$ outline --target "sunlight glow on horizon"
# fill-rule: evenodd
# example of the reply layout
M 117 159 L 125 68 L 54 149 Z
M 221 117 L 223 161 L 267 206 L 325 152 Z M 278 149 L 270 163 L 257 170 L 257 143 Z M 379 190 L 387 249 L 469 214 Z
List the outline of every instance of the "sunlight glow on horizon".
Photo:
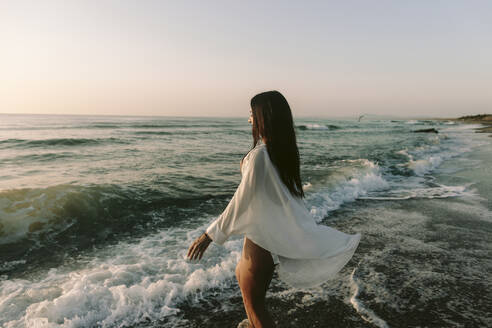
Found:
M 376 2 L 352 1 L 343 3 L 227 2 L 190 2 L 182 3 L 151 1 L 42 1 L 2 1 L 0 5 L 0 37 L 3 43 L 0 58 L 0 113 L 31 113 L 183 116 L 248 116 L 250 98 L 259 92 L 275 89 L 283 93 L 289 102 L 295 116 L 349 116 L 361 113 L 404 116 L 418 115 L 447 116 L 492 112 L 492 62 L 492 3 L 483 0 L 470 3 L 457 1 L 433 2 L 418 1 L 410 3 L 383 1 Z

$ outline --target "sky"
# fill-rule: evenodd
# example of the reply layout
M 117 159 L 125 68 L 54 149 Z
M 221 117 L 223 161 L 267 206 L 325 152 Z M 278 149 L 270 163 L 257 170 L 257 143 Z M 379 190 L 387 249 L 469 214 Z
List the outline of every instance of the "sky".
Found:
M 249 117 L 249 101 L 256 93 L 277 89 L 287 98 L 295 117 L 316 117 L 357 116 L 361 114 L 447 117 L 492 112 L 492 1 L 433 1 L 211 1 L 100 1 L 0 0 L 0 113 L 135 115 Z

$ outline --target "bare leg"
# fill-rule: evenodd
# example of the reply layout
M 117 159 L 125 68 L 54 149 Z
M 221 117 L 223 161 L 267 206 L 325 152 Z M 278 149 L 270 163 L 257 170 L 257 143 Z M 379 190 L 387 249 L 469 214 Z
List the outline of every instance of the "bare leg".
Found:
M 244 240 L 243 250 L 241 259 L 236 268 L 236 275 L 241 291 L 245 308 L 249 321 L 254 328 L 268 328 L 275 327 L 273 320 L 266 308 L 265 303 L 265 296 L 273 275 L 274 267 L 272 258 L 270 252 L 257 245 L 245 237 Z

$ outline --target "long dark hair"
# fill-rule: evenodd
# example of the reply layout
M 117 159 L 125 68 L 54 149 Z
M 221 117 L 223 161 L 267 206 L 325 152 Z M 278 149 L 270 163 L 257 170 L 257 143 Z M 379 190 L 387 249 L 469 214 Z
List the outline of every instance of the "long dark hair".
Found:
M 277 170 L 283 182 L 294 196 L 305 197 L 300 176 L 300 165 L 299 152 L 297 147 L 296 138 L 290 106 L 284 96 L 279 92 L 274 90 L 257 94 L 251 100 L 251 106 L 253 118 L 252 137 L 253 135 L 253 144 L 252 148 L 255 148 L 261 138 L 265 138 L 267 150 L 270 158 Z

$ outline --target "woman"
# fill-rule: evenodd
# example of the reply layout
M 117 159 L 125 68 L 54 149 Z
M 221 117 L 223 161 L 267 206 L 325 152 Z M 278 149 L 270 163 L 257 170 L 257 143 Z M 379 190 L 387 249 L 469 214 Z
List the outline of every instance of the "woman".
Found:
M 236 277 L 240 286 L 247 317 L 238 327 L 276 327 L 265 306 L 265 296 L 276 267 L 279 278 L 289 285 L 298 288 L 308 288 L 316 286 L 333 277 L 352 258 L 360 239 L 360 234 L 349 235 L 324 225 L 317 225 L 303 201 L 304 194 L 300 177 L 300 163 L 291 110 L 285 98 L 277 91 L 269 91 L 258 94 L 251 99 L 251 113 L 249 121 L 252 125 L 253 147 L 241 161 L 241 181 L 233 197 L 224 211 L 189 248 L 187 256 L 191 259 L 200 259 L 212 240 L 221 245 L 232 235 L 245 235 L 242 256 L 236 268 Z

